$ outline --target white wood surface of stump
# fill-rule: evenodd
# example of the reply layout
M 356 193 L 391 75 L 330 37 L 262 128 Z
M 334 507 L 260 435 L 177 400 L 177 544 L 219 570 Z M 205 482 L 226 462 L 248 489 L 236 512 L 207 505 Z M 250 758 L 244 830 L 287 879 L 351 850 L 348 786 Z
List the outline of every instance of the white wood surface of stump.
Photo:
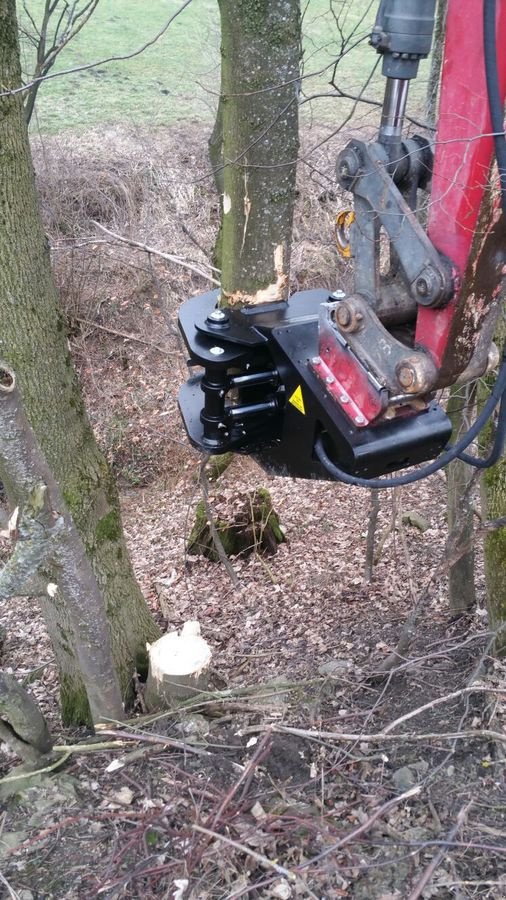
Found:
M 211 649 L 200 633 L 200 624 L 196 621 L 187 621 L 180 632 L 174 630 L 147 647 L 149 655 L 149 668 L 145 698 L 146 705 L 149 710 L 168 708 L 181 701 L 208 689 L 208 677 L 212 654 Z

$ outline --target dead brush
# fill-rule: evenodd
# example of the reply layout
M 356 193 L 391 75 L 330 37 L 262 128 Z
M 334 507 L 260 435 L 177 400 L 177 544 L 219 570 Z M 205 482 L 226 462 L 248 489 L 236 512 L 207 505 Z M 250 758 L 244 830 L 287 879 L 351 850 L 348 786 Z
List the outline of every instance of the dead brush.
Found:
M 336 141 L 325 143 L 315 151 L 310 152 L 311 145 L 315 146 L 315 133 L 312 129 L 302 140 L 301 157 L 304 162 L 299 165 L 297 181 L 297 199 L 294 212 L 293 241 L 291 263 L 291 291 L 298 291 L 319 288 L 349 288 L 352 273 L 350 263 L 337 254 L 335 239 L 335 217 L 338 211 L 347 205 L 347 195 L 336 186 L 335 175 Z M 344 139 L 339 139 L 339 147 L 345 143 Z
M 119 159 L 94 159 L 84 155 L 80 156 L 73 153 L 57 153 L 53 151 L 44 153 L 42 165 L 37 166 L 37 184 L 42 213 L 46 229 L 52 238 L 77 238 L 90 233 L 90 223 L 94 220 L 106 225 L 120 227 L 135 221 L 139 208 L 142 204 L 147 190 L 146 173 L 137 160 Z

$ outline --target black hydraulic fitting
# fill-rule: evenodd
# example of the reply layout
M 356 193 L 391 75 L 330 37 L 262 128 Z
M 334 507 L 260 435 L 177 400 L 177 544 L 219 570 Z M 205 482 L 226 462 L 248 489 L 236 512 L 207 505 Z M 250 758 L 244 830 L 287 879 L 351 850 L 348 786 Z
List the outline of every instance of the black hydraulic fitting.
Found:
M 416 78 L 420 59 L 427 57 L 430 52 L 433 32 L 436 0 L 382 0 L 370 41 L 372 45 L 383 57 L 382 74 L 388 78 L 403 79 Z

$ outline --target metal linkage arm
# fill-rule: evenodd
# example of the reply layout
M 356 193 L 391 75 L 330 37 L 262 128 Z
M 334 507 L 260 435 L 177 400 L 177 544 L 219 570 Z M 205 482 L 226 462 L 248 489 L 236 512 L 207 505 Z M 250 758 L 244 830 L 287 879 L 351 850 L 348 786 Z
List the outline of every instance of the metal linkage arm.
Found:
M 381 225 L 387 234 L 398 258 L 408 288 L 416 302 L 422 305 L 432 307 L 442 306 L 452 297 L 453 283 L 450 264 L 441 256 L 433 245 L 395 183 L 398 173 L 389 174 L 390 158 L 385 147 L 378 143 L 367 144 L 359 141 L 352 141 L 340 155 L 337 167 L 338 177 L 342 187 L 352 191 L 355 197 L 365 202 L 355 204 L 356 219 L 353 228 L 353 254 L 355 258 L 356 288 L 374 299 L 378 292 L 374 269 L 378 268 L 379 243 L 377 234 L 371 235 L 371 226 Z M 423 154 L 427 155 L 427 145 L 411 141 L 405 144 L 407 161 L 412 168 L 417 157 Z M 374 266 L 368 258 L 371 253 L 371 236 L 373 241 Z

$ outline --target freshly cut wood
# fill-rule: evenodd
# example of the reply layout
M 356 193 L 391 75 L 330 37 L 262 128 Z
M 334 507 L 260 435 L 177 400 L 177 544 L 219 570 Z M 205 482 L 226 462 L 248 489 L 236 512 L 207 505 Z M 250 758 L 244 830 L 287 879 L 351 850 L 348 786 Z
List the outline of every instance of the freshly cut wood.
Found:
M 152 644 L 147 644 L 149 659 L 149 669 L 145 699 L 147 708 L 151 710 L 170 707 L 176 703 L 208 689 L 208 676 L 212 653 L 210 647 L 200 634 L 200 624 L 196 621 L 187 621 L 180 632 L 174 631 L 167 634 Z

